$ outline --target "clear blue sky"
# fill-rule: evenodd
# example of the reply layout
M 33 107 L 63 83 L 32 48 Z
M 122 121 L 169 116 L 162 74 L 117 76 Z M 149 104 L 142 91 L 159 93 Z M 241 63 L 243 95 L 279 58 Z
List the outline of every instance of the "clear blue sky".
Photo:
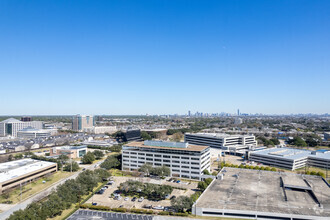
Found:
M 159 1 L 155 0 L 145 1 L 67 1 L 0 0 L 0 73 L 1 77 L 0 96 L 0 114 L 144 114 L 185 113 L 189 110 L 205 112 L 236 112 L 237 108 L 246 113 L 325 113 L 330 111 L 330 1 L 310 0 L 264 1 L 245 0 L 211 1 L 173 0 Z

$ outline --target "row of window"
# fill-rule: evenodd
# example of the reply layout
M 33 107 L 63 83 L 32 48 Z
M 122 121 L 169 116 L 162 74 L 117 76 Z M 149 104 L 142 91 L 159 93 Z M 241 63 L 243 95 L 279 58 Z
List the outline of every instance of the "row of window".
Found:
M 149 157 L 161 157 L 165 158 L 180 159 L 180 156 L 175 156 L 165 155 L 155 154 L 141 153 L 131 152 L 123 151 L 123 154 L 140 155 L 146 156 Z M 192 160 L 199 160 L 199 158 L 193 158 L 182 156 L 181 155 L 181 159 L 187 160 L 191 159 Z M 131 158 L 134 158 L 134 156 L 131 156 Z

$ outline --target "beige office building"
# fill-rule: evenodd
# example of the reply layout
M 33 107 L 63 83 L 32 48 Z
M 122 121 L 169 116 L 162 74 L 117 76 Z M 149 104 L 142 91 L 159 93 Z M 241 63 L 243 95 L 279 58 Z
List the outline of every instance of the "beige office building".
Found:
M 57 163 L 50 162 L 31 159 L 21 159 L 23 160 L 12 161 L 0 164 L 0 194 L 9 189 L 21 184 L 25 184 L 38 178 L 57 171 Z
M 93 128 L 94 124 L 94 120 L 93 116 L 89 115 L 90 116 L 84 115 L 77 115 L 73 117 L 72 128 L 75 131 L 84 131 L 84 130 L 89 128 Z

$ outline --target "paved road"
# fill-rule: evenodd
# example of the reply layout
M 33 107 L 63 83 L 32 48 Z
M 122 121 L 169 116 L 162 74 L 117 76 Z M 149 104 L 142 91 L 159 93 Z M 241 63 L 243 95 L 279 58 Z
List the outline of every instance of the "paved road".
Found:
M 64 183 L 67 180 L 76 178 L 82 171 L 80 171 L 70 176 L 55 183 L 51 186 L 45 190 L 41 192 L 36 194 L 20 203 L 17 204 L 11 208 L 1 213 L 0 214 L 0 219 L 6 219 L 14 212 L 19 210 L 20 209 L 25 209 L 29 204 L 33 202 L 38 201 L 47 196 L 51 193 L 52 190 L 56 189 L 57 186 Z M 98 165 L 104 161 L 105 159 L 103 160 L 98 162 L 87 167 L 86 169 L 93 170 L 97 167 L 95 166 Z

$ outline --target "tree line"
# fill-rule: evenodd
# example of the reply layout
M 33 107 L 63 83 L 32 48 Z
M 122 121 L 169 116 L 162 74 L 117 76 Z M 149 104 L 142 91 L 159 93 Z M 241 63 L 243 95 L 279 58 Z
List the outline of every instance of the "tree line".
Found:
M 97 186 L 99 182 L 101 182 L 110 176 L 109 172 L 102 169 L 97 169 L 93 171 L 87 170 L 79 174 L 77 178 L 68 180 L 63 184 L 57 187 L 56 191 L 52 192 L 45 201 L 34 202 L 30 204 L 27 208 L 16 211 L 7 219 L 12 220 L 45 220 L 48 218 L 52 218 L 61 215 L 64 210 L 70 208 L 72 204 L 78 203 L 82 201 L 83 196 L 87 195 L 92 192 L 93 188 Z

